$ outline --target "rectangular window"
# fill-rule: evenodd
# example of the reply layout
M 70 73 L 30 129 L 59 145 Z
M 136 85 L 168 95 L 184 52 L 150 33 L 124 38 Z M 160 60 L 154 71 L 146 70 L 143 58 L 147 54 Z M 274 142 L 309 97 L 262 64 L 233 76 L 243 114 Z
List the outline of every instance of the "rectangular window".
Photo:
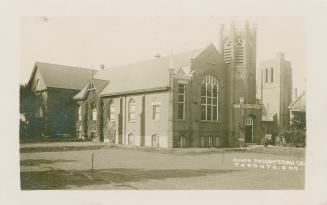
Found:
M 184 120 L 185 116 L 185 84 L 178 84 L 178 110 L 177 114 L 178 112 L 177 118 L 183 120 Z
M 220 147 L 219 146 L 220 141 L 219 143 L 219 137 L 216 137 L 215 144 L 216 147 Z
M 186 138 L 184 137 L 180 137 L 180 148 L 185 148 L 186 146 Z
M 273 73 L 273 68 L 271 66 L 270 70 L 271 68 L 271 77 L 270 75 L 271 79 L 271 82 L 273 82 L 273 76 L 274 78 Z
M 95 108 L 93 111 L 92 109 L 92 120 L 95 121 L 97 120 L 97 112 Z
M 110 116 L 109 117 L 110 121 L 115 121 L 115 109 L 114 105 L 110 105 L 110 109 L 109 107 L 110 111 Z
M 159 104 L 155 104 L 154 106 L 153 104 L 153 120 L 157 121 L 160 120 L 160 105 Z
M 267 67 L 265 71 L 266 75 L 265 77 L 267 78 L 265 80 L 267 84 L 268 82 L 268 69 Z
M 205 147 L 205 137 L 201 137 L 200 140 L 200 147 Z
M 78 118 L 80 122 L 82 119 L 82 107 L 80 106 L 78 110 Z
M 212 139 L 212 137 L 209 137 L 208 140 L 208 146 L 211 147 L 213 146 Z

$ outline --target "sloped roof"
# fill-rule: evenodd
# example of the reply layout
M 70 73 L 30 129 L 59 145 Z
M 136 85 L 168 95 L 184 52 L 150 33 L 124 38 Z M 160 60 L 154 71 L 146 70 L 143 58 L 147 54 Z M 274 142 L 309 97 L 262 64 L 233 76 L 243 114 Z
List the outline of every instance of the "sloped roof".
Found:
M 98 71 L 93 78 L 105 80 L 109 80 L 110 82 L 103 90 L 100 94 L 101 96 L 112 95 L 135 91 L 152 89 L 157 88 L 163 88 L 169 86 L 169 68 L 174 67 L 175 71 L 183 67 L 191 65 L 191 58 L 195 58 L 203 49 L 197 49 L 191 51 L 177 54 L 134 63 Z
M 59 88 L 70 89 L 74 89 L 78 90 L 83 88 L 83 87 L 91 78 L 92 74 L 92 70 L 84 68 L 78 67 L 69 66 L 54 64 L 40 62 L 36 62 L 35 64 L 35 68 L 33 69 L 38 69 L 41 74 L 43 79 L 46 86 L 46 87 Z
M 305 112 L 306 110 L 306 92 L 303 92 L 300 96 L 295 99 L 289 106 L 288 108 L 289 108 L 290 110 L 299 111 Z
M 83 87 L 83 89 L 81 91 L 76 94 L 73 98 L 76 100 L 83 99 L 86 93 L 86 92 L 90 85 L 90 83 L 94 83 L 93 84 L 95 88 L 97 93 L 101 93 L 101 92 L 109 82 L 109 81 L 106 80 L 94 79 L 90 81 Z

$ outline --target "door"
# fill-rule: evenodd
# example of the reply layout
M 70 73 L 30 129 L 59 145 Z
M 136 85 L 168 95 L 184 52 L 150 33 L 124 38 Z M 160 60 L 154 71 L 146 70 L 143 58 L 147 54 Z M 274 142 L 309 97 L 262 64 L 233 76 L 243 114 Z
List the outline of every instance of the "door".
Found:
M 247 116 L 249 117 L 246 117 L 245 124 L 245 143 L 253 143 L 254 129 L 254 121 L 252 117 L 251 116 Z

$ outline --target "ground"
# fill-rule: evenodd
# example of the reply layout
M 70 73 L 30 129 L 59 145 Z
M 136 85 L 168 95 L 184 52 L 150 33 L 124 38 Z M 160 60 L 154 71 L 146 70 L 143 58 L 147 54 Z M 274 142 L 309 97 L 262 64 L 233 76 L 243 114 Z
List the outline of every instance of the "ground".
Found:
M 140 189 L 144 190 L 155 189 L 304 189 L 304 148 L 257 147 L 250 149 L 168 149 L 141 148 L 121 146 L 115 146 L 102 143 L 78 142 L 66 143 L 45 143 L 21 144 L 20 152 L 21 160 L 21 189 L 26 190 L 61 189 Z M 281 160 L 275 162 L 274 167 L 271 160 Z M 93 156 L 93 172 L 92 169 L 92 154 Z

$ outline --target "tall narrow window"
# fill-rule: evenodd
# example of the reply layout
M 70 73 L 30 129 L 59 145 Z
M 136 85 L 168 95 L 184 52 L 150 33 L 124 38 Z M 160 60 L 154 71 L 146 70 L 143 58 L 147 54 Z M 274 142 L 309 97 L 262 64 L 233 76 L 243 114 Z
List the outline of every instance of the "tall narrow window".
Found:
M 215 142 L 215 146 L 218 147 L 219 147 L 220 143 L 219 141 L 219 137 L 216 137 Z
M 208 147 L 212 147 L 213 145 L 213 139 L 214 138 L 210 137 L 208 139 Z
M 184 137 L 180 137 L 180 148 L 185 148 L 186 146 L 186 138 Z
M 270 75 L 271 79 L 271 84 L 273 81 L 273 76 L 274 78 L 273 72 L 273 68 L 271 66 L 270 71 L 271 71 Z
M 127 144 L 132 145 L 134 145 L 135 141 L 134 143 L 134 135 L 130 133 L 129 135 L 128 133 L 128 140 Z
M 136 116 L 135 112 L 136 114 L 135 105 L 135 101 L 132 97 L 129 101 L 129 114 L 128 112 L 129 119 L 128 117 L 129 121 L 135 121 L 136 117 Z
M 115 121 L 115 107 L 114 102 L 110 102 L 109 107 L 109 120 L 111 121 Z
M 158 135 L 155 134 L 151 136 L 151 143 L 152 147 L 160 147 L 160 139 Z
M 185 116 L 185 84 L 178 84 L 178 110 L 177 115 L 178 113 L 177 118 L 183 120 L 184 120 Z
M 200 139 L 200 147 L 205 147 L 205 137 L 202 136 Z
M 158 98 L 154 98 L 153 101 L 152 105 L 153 111 L 153 116 L 152 116 L 154 121 L 156 121 L 160 120 L 160 104 L 157 99 Z
M 218 82 L 216 78 L 210 75 L 206 75 L 203 79 L 201 86 L 201 120 L 206 121 L 218 121 Z
M 78 118 L 80 122 L 82 119 L 82 106 L 79 106 L 78 111 Z
M 266 68 L 265 71 L 265 80 L 267 84 L 268 82 L 268 68 Z
M 93 102 L 92 107 L 92 120 L 95 121 L 97 120 L 97 110 L 95 105 Z

